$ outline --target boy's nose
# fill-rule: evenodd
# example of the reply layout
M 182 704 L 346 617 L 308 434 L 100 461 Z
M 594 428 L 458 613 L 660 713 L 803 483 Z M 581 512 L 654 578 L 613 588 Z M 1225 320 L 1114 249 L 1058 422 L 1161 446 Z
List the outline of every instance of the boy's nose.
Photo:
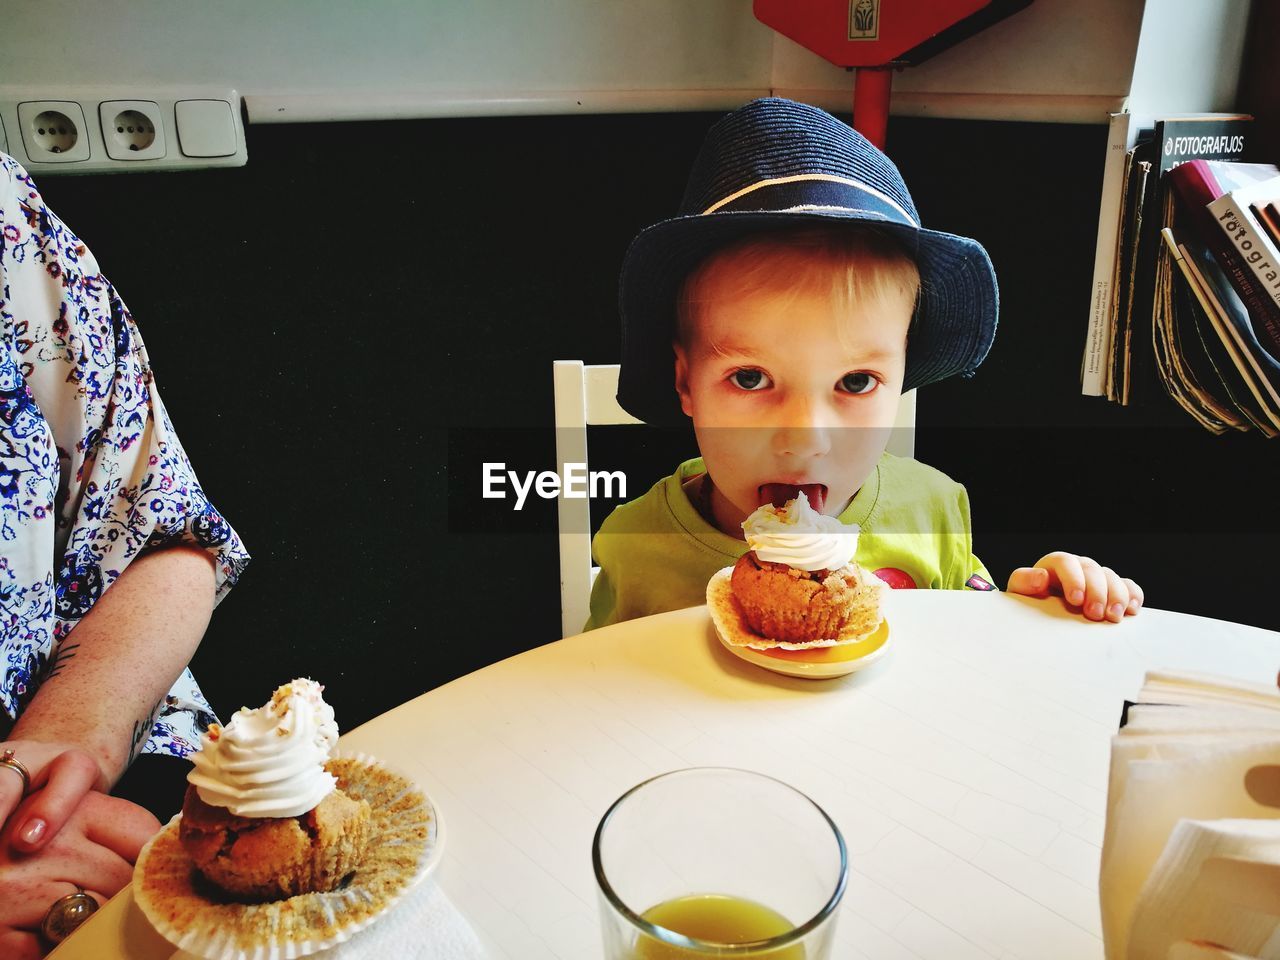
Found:
M 780 427 L 775 432 L 774 445 L 775 453 L 798 458 L 825 455 L 831 448 L 830 430 L 820 426 Z
M 773 446 L 776 455 L 803 458 L 825 455 L 832 447 L 831 426 L 827 424 L 816 410 L 809 408 L 790 411 L 791 415 L 774 429 Z
M 775 433 L 774 452 L 779 455 L 797 458 L 808 458 L 825 455 L 831 448 L 829 431 L 825 428 L 809 426 L 811 427 L 781 427 Z
M 774 428 L 773 447 L 776 454 L 800 458 L 824 455 L 831 449 L 832 441 L 831 431 L 834 426 L 822 404 L 806 396 L 793 395 L 777 413 Z

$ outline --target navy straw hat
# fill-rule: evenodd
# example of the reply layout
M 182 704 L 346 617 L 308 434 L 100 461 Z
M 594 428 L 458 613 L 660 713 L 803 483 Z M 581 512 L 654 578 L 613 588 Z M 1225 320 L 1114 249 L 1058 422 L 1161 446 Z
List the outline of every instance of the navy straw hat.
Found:
M 985 249 L 974 240 L 924 228 L 896 166 L 857 131 L 818 108 L 779 98 L 755 99 L 717 122 L 708 133 L 693 169 L 677 216 L 642 231 L 631 244 L 622 267 L 619 294 L 623 334 L 618 403 L 631 414 L 653 425 L 686 422 L 674 386 L 673 338 L 677 292 L 686 276 L 713 251 L 752 234 L 818 223 L 872 224 L 899 240 L 918 266 L 922 286 L 907 349 L 904 391 L 956 374 L 971 375 L 990 350 L 997 325 L 998 297 L 995 273 Z

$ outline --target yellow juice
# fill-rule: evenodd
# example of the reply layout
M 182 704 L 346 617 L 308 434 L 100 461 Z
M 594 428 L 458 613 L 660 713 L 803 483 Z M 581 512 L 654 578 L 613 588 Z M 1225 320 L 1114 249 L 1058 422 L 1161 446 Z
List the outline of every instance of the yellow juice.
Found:
M 725 944 L 737 944 L 769 939 L 792 930 L 795 926 L 779 913 L 759 903 L 731 896 L 708 894 L 681 897 L 663 902 L 644 912 L 641 916 L 648 922 L 691 938 Z M 642 936 L 635 953 L 636 960 L 683 960 L 706 955 L 700 951 L 665 944 Z M 786 947 L 740 955 L 778 960 L 804 960 L 804 947 L 800 944 L 793 944 Z

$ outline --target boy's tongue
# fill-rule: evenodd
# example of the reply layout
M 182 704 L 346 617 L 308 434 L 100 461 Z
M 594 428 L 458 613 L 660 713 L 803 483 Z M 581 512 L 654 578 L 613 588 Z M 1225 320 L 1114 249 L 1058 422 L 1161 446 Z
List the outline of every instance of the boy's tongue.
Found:
M 758 488 L 759 505 L 770 504 L 780 509 L 788 502 L 798 497 L 801 492 L 806 494 L 809 504 L 816 512 L 821 513 L 825 504 L 826 488 L 824 484 L 801 484 L 765 483 Z

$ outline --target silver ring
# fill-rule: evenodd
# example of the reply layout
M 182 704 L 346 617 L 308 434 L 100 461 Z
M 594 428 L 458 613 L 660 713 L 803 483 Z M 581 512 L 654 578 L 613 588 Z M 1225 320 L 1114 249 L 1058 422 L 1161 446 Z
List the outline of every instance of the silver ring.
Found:
M 52 903 L 41 922 L 41 932 L 45 939 L 54 944 L 61 943 L 98 909 L 98 902 L 78 886 L 76 892 L 62 897 Z
M 14 771 L 21 777 L 23 784 L 22 796 L 26 796 L 30 789 L 30 784 L 31 778 L 28 770 L 21 762 L 17 760 L 13 749 L 5 749 L 2 755 L 0 755 L 0 766 L 6 767 Z

